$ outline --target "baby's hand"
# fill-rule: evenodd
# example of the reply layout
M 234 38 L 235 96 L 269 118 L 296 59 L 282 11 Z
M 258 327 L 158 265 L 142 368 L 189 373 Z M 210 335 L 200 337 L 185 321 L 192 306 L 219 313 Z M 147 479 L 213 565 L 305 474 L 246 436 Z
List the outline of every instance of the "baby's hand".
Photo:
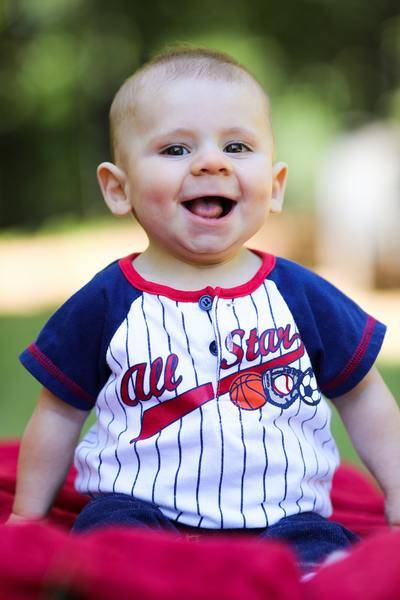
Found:
M 391 527 L 397 529 L 395 530 L 400 530 L 400 493 L 389 496 L 387 496 L 385 502 L 385 512 L 386 518 L 388 522 Z
M 5 523 L 6 526 L 11 525 L 17 525 L 39 520 L 41 519 L 36 519 L 22 516 L 14 513 L 11 513 L 6 522 Z

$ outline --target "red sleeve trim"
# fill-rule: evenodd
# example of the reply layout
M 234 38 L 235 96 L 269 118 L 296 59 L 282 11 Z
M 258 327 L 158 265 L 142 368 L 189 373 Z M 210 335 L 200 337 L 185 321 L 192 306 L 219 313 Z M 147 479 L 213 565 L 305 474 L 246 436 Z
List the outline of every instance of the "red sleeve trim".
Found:
M 87 401 L 92 405 L 95 403 L 95 398 L 87 392 L 67 376 L 41 351 L 35 343 L 29 345 L 27 349 L 42 367 L 61 383 L 75 395 Z
M 322 386 L 324 392 L 329 391 L 339 386 L 345 382 L 355 370 L 358 366 L 363 358 L 371 340 L 375 326 L 376 320 L 369 315 L 360 341 L 353 355 L 341 373 L 328 383 Z

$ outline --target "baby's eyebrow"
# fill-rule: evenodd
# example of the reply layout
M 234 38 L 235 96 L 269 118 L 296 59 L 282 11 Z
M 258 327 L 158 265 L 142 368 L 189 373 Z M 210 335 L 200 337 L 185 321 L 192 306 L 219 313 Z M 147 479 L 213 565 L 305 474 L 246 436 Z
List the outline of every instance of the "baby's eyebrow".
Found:
M 242 127 L 233 127 L 229 128 L 226 128 L 221 130 L 222 135 L 227 136 L 231 135 L 242 136 L 249 138 L 252 138 L 256 137 L 256 133 L 253 131 L 249 129 Z
M 197 132 L 190 129 L 180 127 L 175 129 L 171 130 L 160 131 L 155 137 L 160 139 L 169 138 L 185 138 L 197 136 Z M 244 127 L 228 127 L 220 130 L 219 133 L 222 137 L 236 136 L 254 139 L 256 136 L 256 132 Z
M 157 138 L 176 137 L 193 137 L 194 133 L 192 130 L 184 128 L 177 128 L 172 130 L 160 131 L 156 136 Z

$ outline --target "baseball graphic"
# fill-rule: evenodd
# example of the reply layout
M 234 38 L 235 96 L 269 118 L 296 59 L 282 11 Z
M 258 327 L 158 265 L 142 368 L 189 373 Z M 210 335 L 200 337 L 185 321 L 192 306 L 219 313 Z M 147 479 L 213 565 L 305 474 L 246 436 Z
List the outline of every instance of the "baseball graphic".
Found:
M 299 375 L 299 371 L 289 366 L 284 366 L 265 371 L 262 376 L 265 394 L 270 403 L 282 409 L 285 409 L 292 405 L 295 400 L 299 397 L 298 385 Z
M 231 400 L 237 407 L 246 410 L 255 410 L 260 408 L 267 402 L 264 390 L 261 375 L 255 372 L 251 372 L 237 376 L 232 383 L 229 391 Z
M 293 390 L 294 384 L 293 378 L 288 374 L 281 374 L 273 380 L 273 388 L 276 393 L 283 396 L 289 394 Z

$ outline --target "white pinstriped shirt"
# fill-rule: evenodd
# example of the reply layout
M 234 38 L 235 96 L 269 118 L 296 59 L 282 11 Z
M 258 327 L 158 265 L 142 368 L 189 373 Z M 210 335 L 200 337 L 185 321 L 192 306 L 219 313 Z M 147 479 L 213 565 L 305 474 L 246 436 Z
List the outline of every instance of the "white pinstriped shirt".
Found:
M 21 355 L 21 360 L 40 381 L 62 399 L 80 408 L 95 407 L 97 420 L 76 449 L 77 489 L 88 494 L 124 493 L 155 504 L 169 518 L 183 524 L 207 528 L 258 528 L 272 525 L 285 516 L 312 511 L 328 517 L 331 513 L 330 490 L 332 476 L 338 464 L 338 452 L 330 431 L 330 409 L 321 391 L 332 398 L 354 387 L 373 364 L 383 338 L 384 327 L 328 283 L 294 263 L 265 254 L 259 273 L 246 284 L 232 289 L 206 288 L 197 292 L 186 292 L 147 282 L 134 270 L 131 256 L 109 266 L 64 305 L 43 329 L 37 341 Z

